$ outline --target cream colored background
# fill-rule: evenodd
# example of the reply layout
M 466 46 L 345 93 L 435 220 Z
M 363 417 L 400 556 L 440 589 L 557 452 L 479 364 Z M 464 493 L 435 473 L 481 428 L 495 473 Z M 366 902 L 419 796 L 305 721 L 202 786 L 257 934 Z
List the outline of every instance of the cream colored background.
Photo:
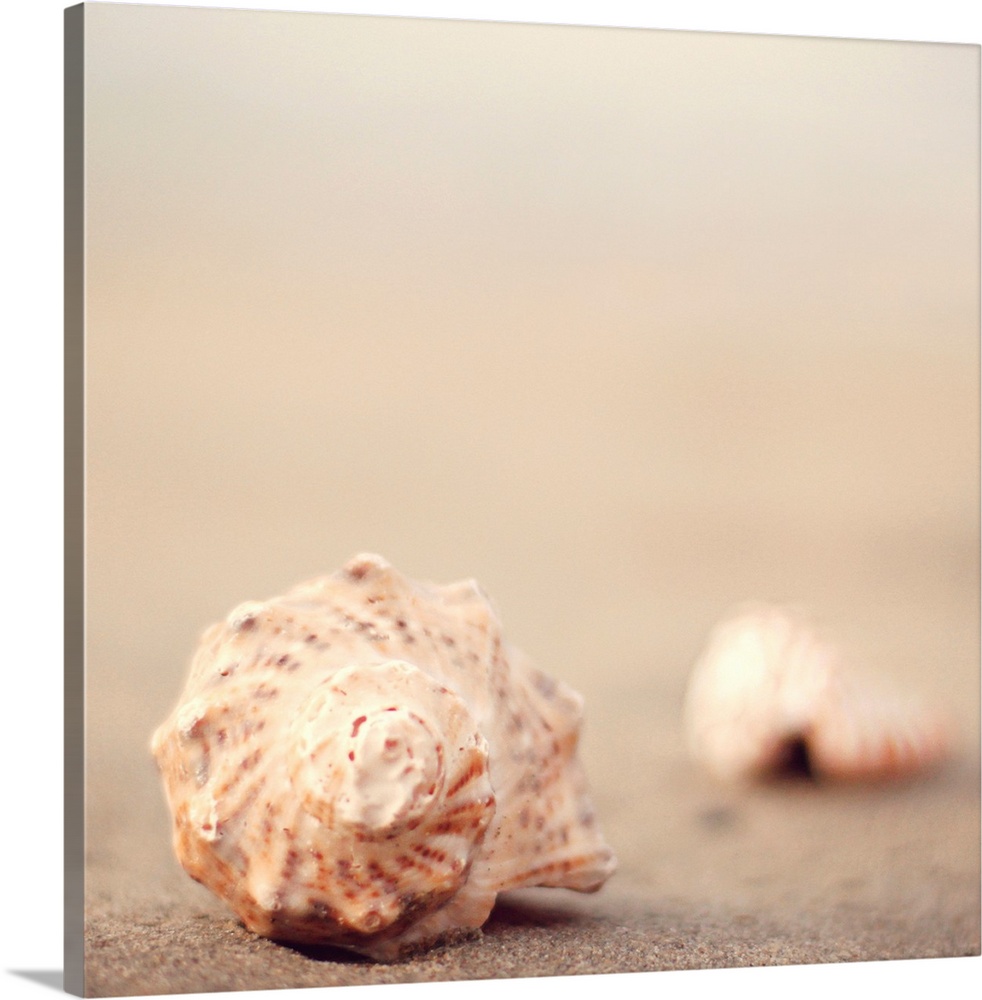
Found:
M 673 809 L 649 805 L 680 790 L 678 711 L 685 675 L 709 627 L 732 603 L 751 597 L 792 600 L 809 606 L 863 661 L 954 706 L 968 760 L 977 752 L 979 696 L 978 48 L 88 4 L 87 16 L 87 619 L 90 860 L 119 899 L 154 891 L 155 861 L 167 853 L 166 817 L 146 746 L 176 698 L 199 631 L 242 599 L 267 597 L 364 549 L 380 551 L 411 576 L 441 581 L 475 575 L 497 600 L 510 638 L 587 696 L 586 760 L 605 827 L 631 884 L 708 894 L 703 868 L 667 865 L 650 840 L 673 836 Z

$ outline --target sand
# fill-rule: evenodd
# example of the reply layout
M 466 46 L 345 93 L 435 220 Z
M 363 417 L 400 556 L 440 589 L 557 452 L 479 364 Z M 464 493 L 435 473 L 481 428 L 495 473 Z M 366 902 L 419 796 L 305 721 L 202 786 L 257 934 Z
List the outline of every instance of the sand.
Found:
M 180 871 L 168 845 L 166 812 L 149 757 L 118 762 L 112 781 L 128 780 L 128 799 L 110 809 L 94 794 L 87 869 L 85 986 L 89 995 L 129 995 L 541 976 L 978 955 L 980 943 L 979 840 L 979 768 L 970 725 L 974 706 L 962 704 L 955 757 L 938 771 L 911 781 L 872 786 L 823 784 L 798 776 L 745 786 L 721 785 L 703 773 L 685 756 L 678 720 L 681 677 L 670 683 L 611 683 L 592 692 L 584 748 L 602 826 L 620 861 L 620 869 L 602 890 L 593 896 L 546 888 L 505 894 L 478 938 L 438 948 L 397 964 L 377 964 L 335 949 L 297 949 L 263 940 L 246 931 L 222 904 Z

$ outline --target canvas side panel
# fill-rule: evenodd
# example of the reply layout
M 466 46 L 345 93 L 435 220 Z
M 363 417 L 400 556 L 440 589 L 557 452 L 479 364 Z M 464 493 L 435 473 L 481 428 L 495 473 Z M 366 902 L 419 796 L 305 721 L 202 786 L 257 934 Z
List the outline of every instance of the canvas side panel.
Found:
M 84 501 L 84 4 L 66 8 L 64 23 L 64 537 L 64 990 L 83 996 L 84 851 Z

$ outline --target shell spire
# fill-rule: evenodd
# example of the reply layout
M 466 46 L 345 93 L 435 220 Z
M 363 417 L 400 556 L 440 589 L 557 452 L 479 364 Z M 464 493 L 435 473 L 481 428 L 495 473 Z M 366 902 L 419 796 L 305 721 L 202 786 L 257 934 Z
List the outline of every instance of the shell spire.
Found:
M 173 844 L 187 873 L 223 897 L 251 931 L 281 941 L 342 946 L 383 961 L 446 938 L 477 933 L 501 890 L 540 884 L 594 892 L 614 870 L 614 858 L 596 826 L 577 749 L 583 702 L 571 689 L 541 673 L 505 642 L 491 602 L 472 580 L 443 587 L 412 582 L 377 555 L 359 555 L 333 575 L 310 580 L 269 601 L 244 603 L 204 633 L 179 705 L 154 735 L 152 745 L 173 817 Z

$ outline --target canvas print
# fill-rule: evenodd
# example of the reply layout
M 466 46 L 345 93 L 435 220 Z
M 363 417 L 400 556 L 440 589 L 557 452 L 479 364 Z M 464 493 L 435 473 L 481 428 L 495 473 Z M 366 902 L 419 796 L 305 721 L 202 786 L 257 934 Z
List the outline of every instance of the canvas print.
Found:
M 85 996 L 129 996 L 979 955 L 979 46 L 88 3 L 66 11 L 66 732 L 67 736 L 66 989 Z

